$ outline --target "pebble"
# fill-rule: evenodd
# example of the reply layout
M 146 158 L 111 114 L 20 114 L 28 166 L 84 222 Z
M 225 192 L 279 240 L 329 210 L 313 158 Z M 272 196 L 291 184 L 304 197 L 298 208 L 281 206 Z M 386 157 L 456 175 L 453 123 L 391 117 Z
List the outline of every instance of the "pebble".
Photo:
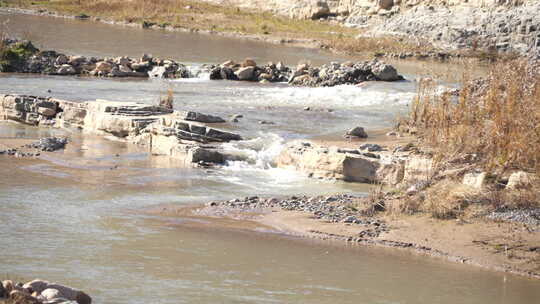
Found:
M 365 226 L 369 228 L 362 231 L 360 237 L 376 237 L 382 232 L 388 231 L 388 227 L 384 221 L 363 215 L 348 206 L 358 197 L 346 194 L 337 194 L 339 195 L 309 197 L 305 196 L 292 196 L 280 199 L 276 198 L 262 198 L 255 196 L 218 202 L 213 201 L 206 204 L 209 207 L 222 207 L 240 209 L 247 211 L 255 209 L 279 209 L 289 211 L 298 211 L 307 212 L 313 214 L 315 218 L 334 223 L 342 223 Z

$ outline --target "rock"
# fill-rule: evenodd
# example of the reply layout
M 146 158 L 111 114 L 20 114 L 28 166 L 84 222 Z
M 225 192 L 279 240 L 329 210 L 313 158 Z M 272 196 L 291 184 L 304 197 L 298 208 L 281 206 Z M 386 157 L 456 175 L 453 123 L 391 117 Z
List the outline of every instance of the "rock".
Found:
M 59 66 L 63 65 L 68 63 L 69 60 L 67 56 L 62 54 L 58 56 L 55 61 L 55 64 Z
M 73 75 L 77 74 L 77 73 L 74 67 L 68 64 L 65 64 L 59 67 L 56 73 L 59 75 Z
M 235 74 L 238 78 L 240 80 L 253 80 L 254 76 L 255 68 L 251 66 L 246 67 L 242 68 L 241 68 L 235 72 Z
M 143 63 L 147 62 L 151 62 L 153 58 L 152 55 L 148 54 L 143 54 L 141 58 L 140 57 L 140 62 Z
M 82 56 L 71 56 L 68 63 L 73 66 L 77 66 L 87 61 L 86 57 Z
M 67 140 L 66 138 L 54 137 L 48 137 L 46 138 L 42 138 L 38 141 L 30 144 L 28 146 L 33 148 L 38 149 L 41 151 L 45 151 L 52 152 L 57 150 L 64 149 L 65 145 L 67 144 Z
M 410 184 L 419 182 L 423 182 L 427 181 L 431 179 L 435 172 L 434 164 L 433 159 L 424 157 L 416 157 L 410 156 L 405 160 L 404 170 L 404 174 L 403 178 L 404 182 Z
M 401 80 L 402 78 L 397 72 L 397 70 L 392 66 L 387 64 L 381 63 L 375 65 L 372 69 L 372 71 L 374 75 L 378 80 L 387 81 L 394 81 Z
M 47 289 L 55 289 L 60 293 L 58 293 L 60 296 L 69 300 L 73 300 L 77 302 L 79 304 L 91 304 L 92 300 L 87 294 L 82 291 L 75 289 L 71 287 L 53 283 L 47 286 Z
M 257 66 L 256 62 L 252 59 L 248 58 L 246 58 L 242 64 L 242 67 L 255 67 Z
M 167 69 L 163 66 L 156 66 L 147 74 L 152 78 L 166 78 Z
M 24 284 L 23 287 L 23 288 L 31 290 L 33 292 L 43 293 L 41 292 L 46 289 L 49 283 L 50 282 L 38 279 L 37 279 L 32 281 L 31 281 Z
M 377 0 L 377 4 L 379 8 L 386 10 L 390 10 L 394 5 L 394 0 Z
M 291 10 L 290 17 L 294 18 L 303 19 L 310 19 L 315 20 L 324 17 L 328 16 L 330 13 L 330 9 L 326 1 L 318 0 L 304 0 L 300 3 L 298 3 L 298 10 Z
M 205 123 L 222 123 L 226 121 L 222 118 L 217 116 L 214 116 L 197 112 L 189 111 L 182 111 L 184 112 L 179 112 L 178 115 L 181 119 L 189 121 L 193 121 Z
M 352 182 L 362 182 L 366 183 L 381 182 L 386 178 L 382 173 L 387 171 L 395 165 L 391 163 L 384 163 L 381 159 L 373 158 L 368 158 L 360 154 L 346 153 L 342 153 L 336 148 L 329 148 L 312 145 L 308 146 L 300 143 L 290 143 L 281 152 L 277 160 L 277 166 L 281 168 L 292 169 L 302 172 L 312 177 L 321 178 L 337 179 Z
M 57 298 L 62 298 L 62 296 L 59 290 L 51 288 L 47 288 L 43 290 L 42 291 L 39 298 L 39 299 L 43 301 L 50 301 Z M 45 288 L 48 284 L 48 281 L 46 286 L 45 284 Z
M 380 145 L 376 144 L 364 144 L 359 147 L 361 150 L 365 150 L 369 152 L 378 152 L 383 150 L 383 149 Z
M 6 296 L 7 294 L 7 293 L 3 285 L 4 284 L 0 284 L 0 298 L 2 298 Z
M 223 67 L 227 67 L 232 68 L 236 66 L 236 63 L 234 61 L 230 60 L 224 62 L 220 65 Z
M 362 138 L 368 138 L 368 134 L 365 131 L 363 127 L 355 127 L 346 132 L 346 136 Z
M 532 184 L 535 179 L 535 177 L 533 174 L 521 171 L 517 171 L 519 172 L 512 173 L 509 178 L 508 182 L 506 186 L 506 189 L 514 190 L 515 189 L 526 189 L 532 187 Z
M 9 303 L 12 304 L 40 304 L 40 301 L 36 298 L 25 292 L 18 290 L 12 290 L 9 295 Z
M 12 281 L 10 280 L 5 280 L 1 282 L 6 295 L 10 295 L 9 294 L 13 289 L 14 285 Z
M 486 175 L 485 171 L 480 173 L 468 173 L 464 175 L 462 184 L 478 189 L 482 189 L 485 183 Z
M 230 121 L 233 122 L 238 122 L 240 118 L 243 118 L 243 115 L 239 114 L 234 114 L 236 115 L 231 116 Z
M 115 64 L 123 66 L 129 66 L 131 62 L 129 58 L 125 57 L 118 57 L 114 60 Z
M 121 65 L 120 64 L 119 69 L 120 72 L 128 74 L 133 72 L 133 70 L 126 65 Z
M 107 73 L 111 72 L 112 68 L 113 68 L 111 64 L 110 63 L 105 61 L 101 61 L 101 62 L 96 63 L 96 70 L 103 73 Z
M 38 113 L 44 116 L 49 117 L 54 117 L 56 115 L 56 111 L 54 109 L 43 107 L 38 107 Z

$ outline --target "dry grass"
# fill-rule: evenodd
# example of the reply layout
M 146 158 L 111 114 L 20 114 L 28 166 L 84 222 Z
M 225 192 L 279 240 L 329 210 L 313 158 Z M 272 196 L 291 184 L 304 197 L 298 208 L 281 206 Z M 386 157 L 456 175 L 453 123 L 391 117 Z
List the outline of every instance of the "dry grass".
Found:
M 472 203 L 477 201 L 478 192 L 460 183 L 449 180 L 444 181 L 436 184 L 425 191 L 422 204 L 418 206 L 421 210 L 430 214 L 434 217 L 440 219 L 450 219 L 455 218 L 464 214 L 464 210 Z
M 521 170 L 540 173 L 540 71 L 537 64 L 533 64 L 525 60 L 516 60 L 494 66 L 488 78 L 482 81 L 468 81 L 466 76 L 462 89 L 457 97 L 450 94 L 439 94 L 437 85 L 430 81 L 421 84 L 418 95 L 413 103 L 410 117 L 406 123 L 421 135 L 425 143 L 434 148 L 436 155 L 439 159 L 461 156 L 483 167 L 486 171 L 500 174 L 512 170 Z
M 389 209 L 399 212 L 422 211 L 442 220 L 462 216 L 469 205 L 475 204 L 489 210 L 500 208 L 526 209 L 540 207 L 540 179 L 536 178 L 528 188 L 515 190 L 504 190 L 504 182 L 513 171 L 525 171 L 540 176 L 540 64 L 524 60 L 515 60 L 495 65 L 487 78 L 480 80 L 471 80 L 466 74 L 463 78 L 462 88 L 457 95 L 441 91 L 441 87 L 431 79 L 423 81 L 411 108 L 410 115 L 400 123 L 400 127 L 417 133 L 425 149 L 431 151 L 438 165 L 443 168 L 454 168 L 465 167 L 485 170 L 490 178 L 482 191 L 475 191 L 461 184 L 460 176 L 454 178 L 446 177 L 440 179 L 419 195 L 403 199 Z
M 434 50 L 431 46 L 424 44 L 412 43 L 405 41 L 401 38 L 388 37 L 376 38 L 356 38 L 362 31 L 345 27 L 325 21 L 303 20 L 293 19 L 275 15 L 271 13 L 210 4 L 205 2 L 192 0 L 92 0 L 58 0 L 54 1 L 38 0 L 0 0 L 8 5 L 29 8 L 44 8 L 65 14 L 83 16 L 93 16 L 120 21 L 139 23 L 147 27 L 154 25 L 164 27 L 169 26 L 186 29 L 261 35 L 278 39 L 304 39 L 308 41 L 316 40 L 318 45 L 335 51 L 349 53 L 366 53 L 370 55 L 389 52 L 412 52 Z

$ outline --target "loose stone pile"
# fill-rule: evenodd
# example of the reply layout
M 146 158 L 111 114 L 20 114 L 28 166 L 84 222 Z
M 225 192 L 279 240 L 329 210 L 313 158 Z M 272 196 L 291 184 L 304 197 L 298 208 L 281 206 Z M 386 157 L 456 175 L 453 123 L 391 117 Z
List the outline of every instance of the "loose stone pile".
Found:
M 52 152 L 63 149 L 68 142 L 67 138 L 55 137 L 45 137 L 47 138 L 42 138 L 37 141 L 30 144 L 25 145 L 18 148 L 11 148 L 3 150 L 0 150 L 0 155 L 4 154 L 17 157 L 36 157 L 41 155 L 40 151 Z M 32 151 L 26 151 L 29 149 L 35 149 Z
M 29 148 L 34 148 L 43 151 L 51 152 L 59 150 L 64 148 L 67 143 L 67 138 L 55 137 L 45 137 L 47 138 L 42 138 L 38 141 L 37 141 L 26 146 Z
M 346 194 L 341 194 L 337 195 L 308 197 L 306 196 L 292 196 L 280 199 L 276 198 L 262 198 L 255 196 L 242 199 L 235 199 L 227 201 L 215 202 L 206 203 L 208 207 L 240 209 L 246 211 L 257 209 L 272 209 L 277 208 L 281 210 L 292 211 L 299 211 L 311 213 L 315 218 L 334 223 L 344 223 L 364 226 L 367 228 L 360 233 L 359 237 L 375 237 L 383 232 L 388 231 L 388 227 L 382 220 L 371 217 L 367 217 L 363 215 L 353 206 L 353 202 L 361 198 Z
M 287 82 L 292 69 L 285 66 L 280 62 L 276 64 L 271 63 L 261 66 L 257 66 L 256 62 L 250 59 L 246 59 L 243 63 L 239 64 L 231 60 L 225 62 L 211 69 L 210 75 L 210 79 L 214 80 L 218 80 L 222 79 L 227 80 L 255 81 L 264 82 Z
M 230 60 L 218 65 L 204 65 L 197 71 L 192 71 L 184 64 L 171 60 L 164 60 L 144 54 L 140 59 L 126 57 L 108 58 L 100 58 L 80 56 L 70 56 L 52 51 L 40 51 L 27 41 L 5 40 L 6 50 L 6 60 L 0 60 L 0 72 L 37 73 L 51 75 L 86 75 L 100 77 L 188 78 L 197 77 L 197 73 L 208 72 L 211 80 L 227 80 L 261 82 L 288 82 L 292 85 L 303 86 L 331 86 L 347 84 L 356 84 L 366 81 L 394 81 L 403 79 L 397 72 L 395 68 L 376 60 L 356 63 L 349 62 L 341 64 L 333 63 L 319 67 L 314 67 L 307 64 L 301 64 L 294 70 L 280 62 L 276 64 L 270 62 L 259 67 L 253 59 L 245 59 L 241 64 Z
M 328 65 L 324 65 L 320 67 L 312 67 L 306 64 L 299 65 L 288 83 L 295 85 L 318 87 L 322 86 L 326 87 L 347 84 L 351 85 L 358 84 L 365 81 L 394 81 L 403 80 L 403 77 L 399 75 L 394 67 L 374 59 L 373 61 L 359 62 L 355 63 L 351 62 L 340 63 L 334 62 Z
M 487 215 L 487 218 L 494 220 L 521 223 L 526 224 L 532 226 L 540 227 L 540 208 L 532 208 L 530 209 L 507 209 L 497 210 Z
M 92 304 L 92 298 L 82 291 L 74 288 L 38 279 L 25 283 L 16 283 L 10 280 L 4 280 L 0 285 L 0 298 L 6 298 L 5 304 L 10 304 Z
M 37 73 L 51 75 L 85 75 L 107 77 L 152 77 L 175 78 L 186 78 L 193 77 L 185 65 L 171 60 L 162 60 L 145 54 L 139 59 L 126 57 L 108 58 L 100 58 L 80 56 L 69 56 L 53 51 L 41 51 L 34 47 L 29 41 L 5 40 L 6 47 L 9 52 L 14 54 L 7 63 L 3 63 L 0 67 L 0 71 L 6 72 Z

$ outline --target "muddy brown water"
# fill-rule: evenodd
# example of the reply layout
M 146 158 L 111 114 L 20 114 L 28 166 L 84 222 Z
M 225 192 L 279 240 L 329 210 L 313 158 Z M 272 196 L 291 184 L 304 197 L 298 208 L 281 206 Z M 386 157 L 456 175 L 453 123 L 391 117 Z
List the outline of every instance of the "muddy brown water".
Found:
M 111 99 L 152 103 L 165 88 L 173 86 L 178 102 L 175 106 L 225 116 L 240 113 L 245 117 L 237 124 L 227 123 L 219 126 L 242 133 L 248 140 L 228 147 L 245 156 L 245 160 L 220 169 L 198 169 L 180 168 L 165 158 L 151 157 L 141 148 L 71 130 L 48 130 L 0 122 L 0 141 L 7 144 L 12 138 L 33 139 L 50 135 L 68 135 L 71 141 L 65 151 L 44 154 L 37 160 L 0 157 L 0 274 L 31 279 L 38 277 L 69 284 L 83 289 L 93 296 L 95 303 L 536 303 L 540 297 L 540 285 L 537 281 L 387 250 L 300 239 L 282 235 L 264 227 L 257 232 L 214 228 L 211 220 L 189 225 L 189 219 L 159 217 L 138 211 L 162 204 L 191 204 L 250 195 L 275 196 L 293 194 L 367 193 L 368 186 L 308 179 L 292 172 L 272 169 L 272 160 L 286 141 L 298 138 L 335 137 L 352 125 L 361 124 L 372 130 L 390 126 L 395 115 L 404 112 L 415 90 L 414 82 L 368 84 L 366 88 L 346 87 L 313 89 L 291 88 L 281 84 L 267 86 L 228 82 L 210 82 L 203 78 L 178 81 L 144 80 L 113 80 L 0 74 L 0 91 L 54 96 L 76 100 Z M 98 56 L 138 55 L 148 51 L 157 56 L 183 59 L 196 65 L 205 62 L 218 62 L 230 58 L 253 57 L 260 61 L 281 60 L 292 63 L 305 58 L 317 62 L 345 59 L 312 50 L 282 47 L 210 36 L 139 30 L 82 21 L 0 13 L 0 22 L 7 20 L 13 32 L 27 35 L 43 47 L 59 49 L 68 53 Z M 418 77 L 426 70 L 418 65 L 406 69 L 408 78 Z M 260 125 L 259 120 L 275 121 L 275 125 Z M 441 67 L 454 72 L 455 67 Z M 307 105 L 314 110 L 303 111 Z

